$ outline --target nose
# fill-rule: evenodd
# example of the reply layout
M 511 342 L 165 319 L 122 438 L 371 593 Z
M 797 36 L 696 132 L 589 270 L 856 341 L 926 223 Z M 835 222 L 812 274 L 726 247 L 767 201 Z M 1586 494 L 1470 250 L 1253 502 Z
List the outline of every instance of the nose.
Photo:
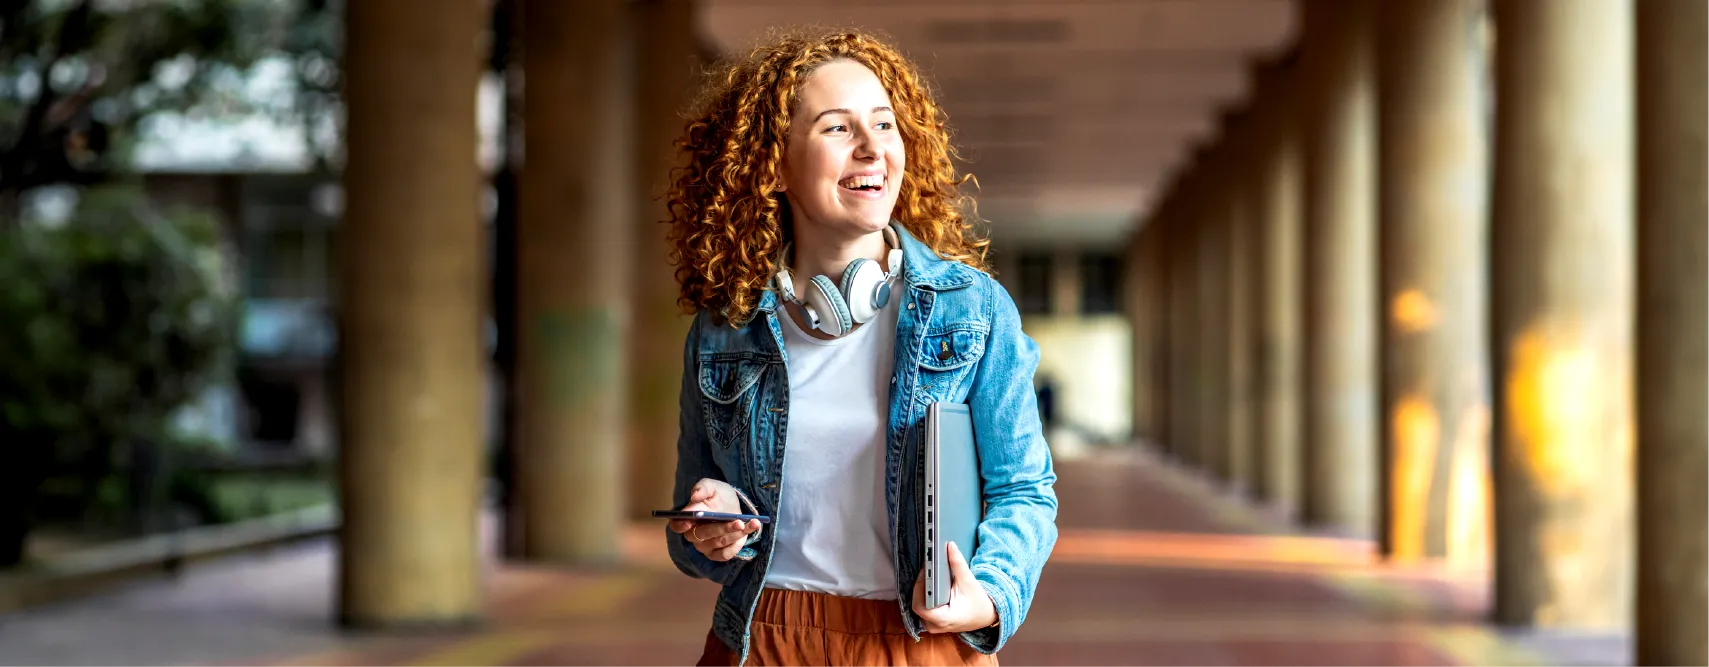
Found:
M 857 159 L 865 161 L 874 161 L 883 156 L 883 146 L 871 128 L 863 127 L 856 132 L 855 146 L 853 155 Z

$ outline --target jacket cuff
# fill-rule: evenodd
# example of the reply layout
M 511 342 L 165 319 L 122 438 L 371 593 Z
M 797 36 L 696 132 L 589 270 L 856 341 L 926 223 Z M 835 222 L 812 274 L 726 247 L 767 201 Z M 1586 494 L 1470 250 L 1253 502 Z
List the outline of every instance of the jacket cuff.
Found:
M 1018 624 L 1017 606 L 1019 598 L 1007 576 L 995 568 L 981 565 L 972 569 L 975 577 L 991 600 L 998 617 L 997 625 L 973 631 L 959 633 L 963 640 L 971 647 L 983 654 L 996 654 L 1013 634 Z
M 762 513 L 746 494 L 732 484 L 731 487 L 736 493 L 742 506 L 746 509 L 746 513 L 758 515 Z M 751 545 L 758 541 L 765 530 L 766 523 L 761 523 L 759 529 L 750 535 L 744 544 Z M 737 557 L 746 560 L 751 560 L 755 554 L 753 548 L 749 547 L 741 550 Z

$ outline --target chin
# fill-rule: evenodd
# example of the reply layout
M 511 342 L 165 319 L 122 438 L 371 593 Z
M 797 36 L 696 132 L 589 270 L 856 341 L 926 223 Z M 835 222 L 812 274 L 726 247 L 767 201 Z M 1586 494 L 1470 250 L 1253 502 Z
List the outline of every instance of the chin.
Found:
M 892 218 L 892 213 L 860 212 L 851 212 L 850 214 L 840 219 L 835 226 L 841 229 L 861 235 L 879 232 L 887 227 Z
M 844 207 L 833 214 L 822 218 L 807 217 L 811 225 L 823 233 L 835 236 L 860 236 L 880 232 L 885 229 L 893 218 L 894 206 L 879 206 L 875 201 L 873 206 L 851 207 Z M 803 217 L 797 217 L 798 224 L 802 221 Z
M 868 216 L 863 218 L 860 222 L 861 226 L 865 231 L 872 232 L 880 231 L 887 227 L 893 217 L 892 213 L 879 216 Z

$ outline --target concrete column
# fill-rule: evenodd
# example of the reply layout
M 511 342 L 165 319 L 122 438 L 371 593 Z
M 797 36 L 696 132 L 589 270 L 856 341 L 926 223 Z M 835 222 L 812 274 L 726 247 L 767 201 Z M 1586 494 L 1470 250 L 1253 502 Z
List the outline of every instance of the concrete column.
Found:
M 1132 440 L 1151 440 L 1155 438 L 1154 419 L 1150 411 L 1151 397 L 1155 391 L 1151 381 L 1151 346 L 1155 343 L 1151 334 L 1148 310 L 1155 299 L 1152 289 L 1156 281 L 1148 247 L 1154 244 L 1157 229 L 1149 224 L 1132 231 L 1124 262 L 1124 283 L 1123 308 L 1130 332 L 1130 383 L 1131 423 L 1130 436 Z
M 1637 4 L 1637 317 L 1637 605 L 1634 665 L 1709 665 L 1709 602 L 1705 568 L 1709 559 L 1706 472 L 1709 468 L 1705 381 L 1709 378 L 1709 352 L 1706 348 L 1706 226 L 1709 215 L 1705 185 L 1709 180 L 1705 85 L 1709 21 L 1702 0 L 1646 0 Z
M 1575 0 L 1571 2 L 1493 1 L 1495 25 L 1496 131 L 1490 267 L 1496 395 L 1494 477 L 1495 519 L 1494 620 L 1505 625 L 1611 628 L 1628 624 L 1632 611 L 1633 470 L 1632 328 L 1633 304 L 1633 3 L 1629 0 Z
M 1145 250 L 1143 258 L 1149 268 L 1145 274 L 1150 282 L 1146 292 L 1149 300 L 1140 313 L 1145 320 L 1142 324 L 1149 342 L 1146 349 L 1147 397 L 1147 410 L 1150 417 L 1150 440 L 1155 443 L 1166 443 L 1171 429 L 1167 407 L 1169 368 L 1171 362 L 1168 314 L 1170 279 L 1168 267 L 1168 219 L 1161 215 L 1153 219 L 1145 231 Z
M 1488 391 L 1486 299 L 1487 167 L 1483 54 L 1476 29 L 1484 0 L 1390 0 L 1379 5 L 1378 36 L 1379 181 L 1382 351 L 1383 552 L 1401 561 L 1435 558 L 1482 567 L 1488 562 Z
M 1183 464 L 1197 466 L 1202 464 L 1204 447 L 1202 429 L 1196 408 L 1202 380 L 1202 365 L 1197 353 L 1203 342 L 1199 337 L 1201 328 L 1197 318 L 1198 293 L 1201 282 L 1198 267 L 1198 239 L 1202 232 L 1202 202 L 1198 195 L 1205 153 L 1201 150 L 1199 159 L 1194 160 L 1188 175 L 1177 188 L 1178 206 L 1171 218 L 1169 235 L 1170 307 L 1171 341 L 1170 396 L 1171 448 Z
M 1229 138 L 1232 157 L 1224 186 L 1229 213 L 1226 221 L 1227 245 L 1227 296 L 1226 335 L 1227 397 L 1225 405 L 1227 454 L 1225 468 L 1228 481 L 1243 493 L 1248 493 L 1255 487 L 1256 465 L 1254 447 L 1254 365 L 1257 334 L 1253 313 L 1256 304 L 1253 259 L 1255 245 L 1252 156 L 1250 124 L 1253 115 L 1249 110 L 1236 117 Z
M 632 161 L 625 65 L 627 9 L 622 0 L 526 0 L 523 4 L 528 32 L 524 43 L 526 156 L 520 179 L 518 311 L 519 437 L 516 474 L 523 516 L 523 551 L 527 559 L 558 563 L 614 562 L 618 560 L 624 507 L 627 382 L 624 365 L 628 345 L 633 255 Z
M 684 128 L 682 113 L 695 87 L 699 63 L 694 22 L 695 3 L 690 0 L 638 0 L 629 4 L 636 17 L 634 25 L 647 27 L 636 32 L 637 76 L 637 187 L 634 276 L 636 325 L 630 338 L 631 406 L 627 464 L 630 472 L 628 514 L 631 519 L 649 520 L 649 511 L 671 506 L 678 433 L 678 391 L 680 386 L 682 345 L 691 319 L 678 305 L 679 288 L 669 258 L 667 194 L 670 171 L 677 161 L 673 144 Z
M 1188 411 L 1189 402 L 1187 398 L 1193 390 L 1191 371 L 1193 362 L 1186 344 L 1189 336 L 1196 328 L 1189 317 L 1191 275 L 1189 269 L 1188 244 L 1181 201 L 1176 200 L 1173 213 L 1165 218 L 1165 259 L 1168 276 L 1166 313 L 1168 365 L 1166 369 L 1167 391 L 1164 399 L 1168 425 L 1166 448 L 1173 458 L 1184 463 L 1189 460 L 1195 422 Z
M 1374 536 L 1376 523 L 1377 352 L 1374 97 L 1370 12 L 1373 3 L 1305 0 L 1303 48 L 1304 68 L 1309 79 L 1305 120 L 1305 297 L 1306 465 L 1301 519 L 1307 523 L 1355 536 Z
M 1228 180 L 1229 148 L 1225 139 L 1221 139 L 1205 174 L 1209 180 L 1201 192 L 1202 214 L 1196 222 L 1197 319 L 1198 329 L 1195 348 L 1199 367 L 1199 389 L 1195 397 L 1195 409 L 1198 413 L 1201 465 L 1205 473 L 1223 482 L 1229 481 L 1229 362 L 1228 357 L 1229 323 L 1229 223 L 1231 215 Z
M 483 615 L 476 528 L 482 476 L 482 351 L 480 327 L 484 300 L 475 96 L 482 59 L 483 10 L 479 4 L 453 1 L 379 0 L 350 4 L 346 13 L 347 160 L 343 178 L 346 204 L 340 246 L 340 452 L 339 621 L 355 627 L 425 626 L 468 623 Z
M 1261 101 L 1255 161 L 1257 208 L 1255 270 L 1260 280 L 1258 326 L 1261 338 L 1257 373 L 1259 414 L 1256 441 L 1258 468 L 1256 496 L 1291 517 L 1301 504 L 1302 460 L 1302 285 L 1301 170 L 1299 125 L 1294 102 L 1297 88 L 1291 59 L 1264 66 L 1256 78 L 1255 97 Z

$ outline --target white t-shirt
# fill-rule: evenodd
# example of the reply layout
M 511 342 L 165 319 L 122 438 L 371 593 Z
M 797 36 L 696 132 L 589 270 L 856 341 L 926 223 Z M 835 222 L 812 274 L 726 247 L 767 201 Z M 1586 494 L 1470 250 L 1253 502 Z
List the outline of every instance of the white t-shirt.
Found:
M 890 383 L 899 299 L 894 299 L 878 316 L 840 339 L 822 340 L 805 333 L 787 312 L 780 312 L 788 361 L 790 396 L 781 495 L 775 527 L 776 542 L 765 586 L 869 599 L 897 599 L 884 485 L 884 471 Z

